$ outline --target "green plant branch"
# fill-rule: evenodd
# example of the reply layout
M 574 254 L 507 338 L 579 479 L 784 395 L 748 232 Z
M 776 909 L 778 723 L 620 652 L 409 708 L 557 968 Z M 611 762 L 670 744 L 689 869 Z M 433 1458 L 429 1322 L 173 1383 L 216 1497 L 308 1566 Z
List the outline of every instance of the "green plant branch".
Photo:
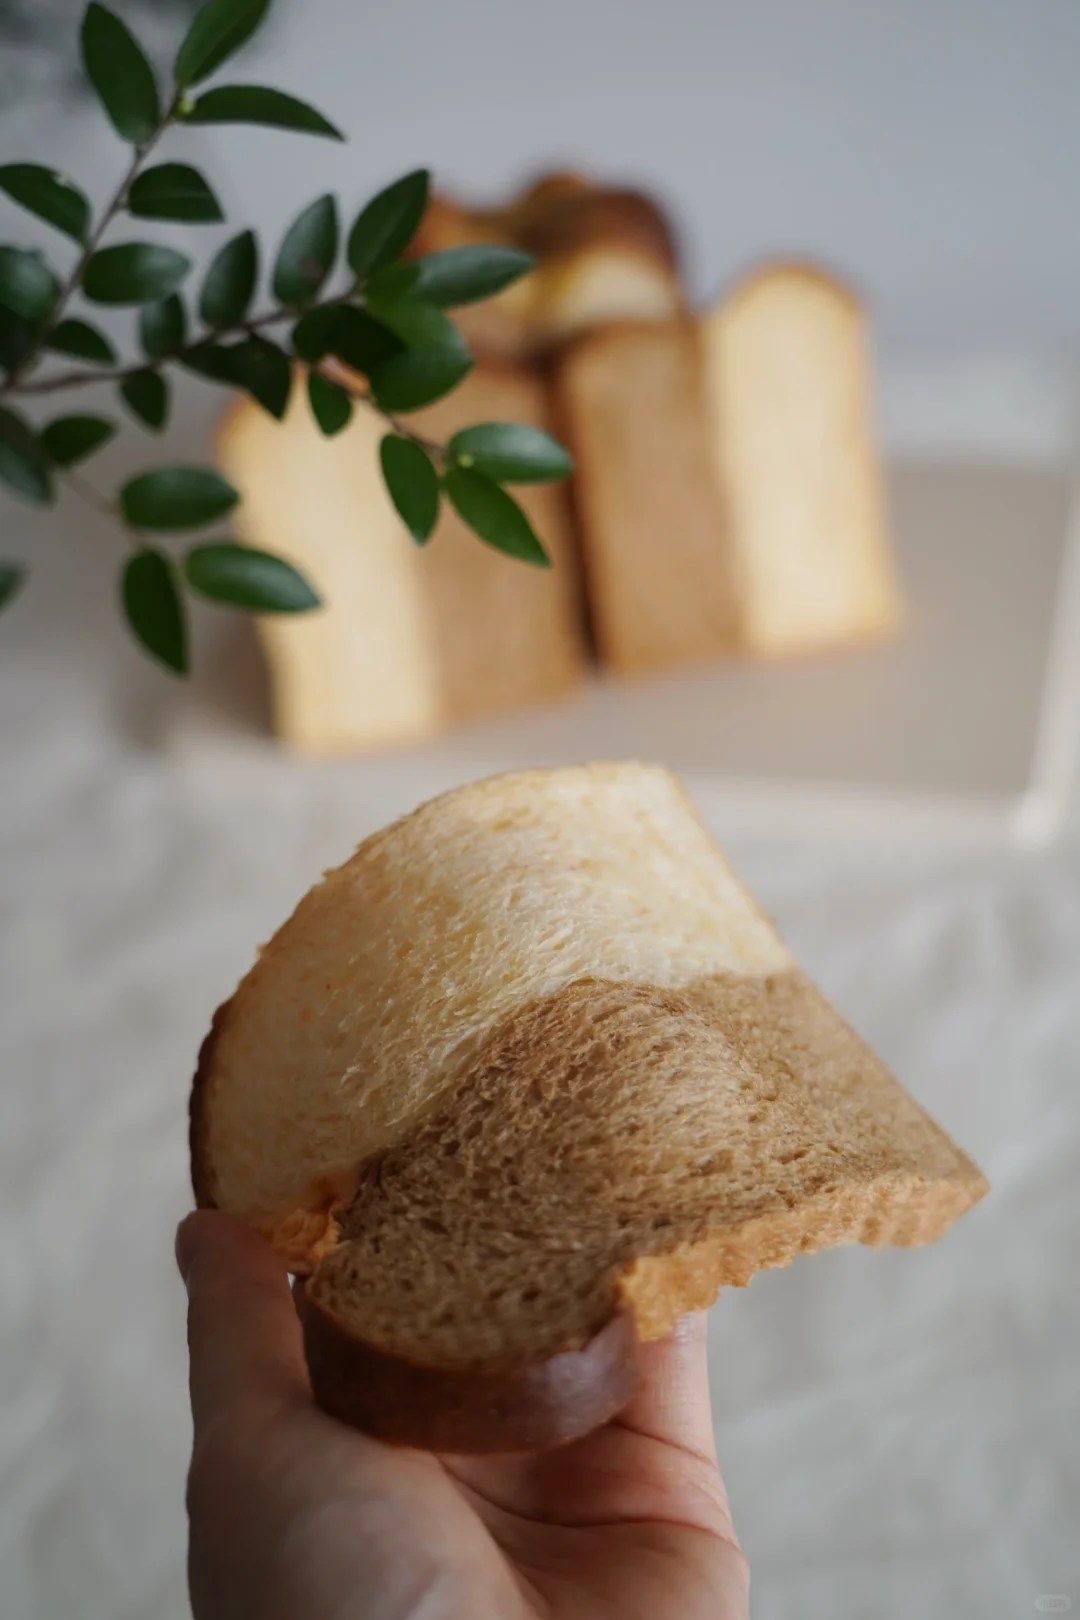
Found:
M 242 390 L 274 416 L 288 397 L 290 343 L 279 335 L 261 352 L 257 334 L 310 313 L 366 304 L 369 279 L 381 274 L 383 304 L 400 303 L 400 320 L 383 322 L 401 343 L 380 373 L 380 342 L 341 343 L 359 364 L 356 371 L 328 351 L 307 362 L 310 403 L 316 423 L 327 438 L 345 428 L 353 402 L 374 413 L 387 428 L 378 454 L 385 486 L 406 532 L 423 545 L 435 530 L 444 496 L 483 542 L 536 566 L 550 561 L 505 482 L 542 482 L 566 477 L 571 462 L 565 450 L 537 427 L 489 422 L 458 431 L 445 445 L 413 429 L 409 415 L 454 388 L 466 373 L 457 330 L 444 311 L 494 295 L 532 268 L 529 255 L 499 244 L 471 244 L 425 255 L 421 269 L 402 274 L 403 259 L 428 207 L 430 174 L 416 168 L 369 199 L 347 230 L 345 290 L 333 296 L 315 293 L 332 273 L 341 243 L 336 201 L 330 194 L 317 198 L 290 225 L 279 247 L 272 282 L 276 307 L 244 319 L 259 283 L 259 243 L 251 230 L 219 250 L 200 307 L 222 319 L 192 338 L 174 292 L 190 265 L 171 249 L 135 241 L 100 253 L 108 229 L 125 208 L 149 219 L 215 221 L 221 209 L 207 181 L 187 164 L 144 169 L 163 135 L 179 121 L 251 123 L 341 139 L 340 133 L 320 112 L 286 93 L 269 87 L 219 85 L 192 93 L 255 32 L 268 0 L 204 0 L 180 47 L 170 100 L 163 109 L 155 76 L 138 42 L 102 0 L 92 0 L 84 21 L 84 66 L 112 125 L 130 145 L 124 174 L 97 216 L 80 188 L 40 164 L 2 165 L 0 190 L 75 240 L 77 257 L 66 277 L 29 250 L 0 243 L 0 338 L 11 367 L 0 383 L 0 480 L 28 500 L 48 503 L 56 481 L 96 514 L 120 526 L 134 552 L 123 572 L 122 603 L 127 622 L 143 648 L 177 674 L 187 673 L 188 648 L 183 589 L 253 612 L 308 612 L 320 600 L 296 567 L 269 552 L 223 540 L 187 547 L 182 566 L 162 551 L 160 535 L 198 528 L 233 510 L 240 493 L 212 468 L 175 466 L 139 473 L 111 500 L 82 475 L 81 462 L 109 439 L 116 426 L 95 416 L 70 415 L 36 428 L 5 402 L 64 394 L 94 384 L 121 384 L 124 403 L 148 427 L 160 431 L 168 416 L 167 368 L 175 363 Z M 94 302 L 126 305 L 166 301 L 142 316 L 139 359 L 119 360 L 103 333 L 81 321 L 57 344 L 61 322 L 90 275 Z M 53 347 L 88 363 L 59 371 Z M 0 584 L 22 573 L 0 563 Z M 211 363 L 218 356 L 236 355 L 236 365 Z
M 59 323 L 72 297 L 80 285 L 88 263 L 98 248 L 105 232 L 125 204 L 131 186 L 142 164 L 173 121 L 179 102 L 175 98 L 163 116 L 158 126 L 145 142 L 135 148 L 134 156 L 111 201 L 107 204 L 97 225 L 89 235 L 82 252 L 68 276 L 50 313 L 35 335 L 35 341 L 18 361 L 0 388 L 0 396 L 45 391 L 32 385 L 19 384 L 21 377 L 42 355 L 48 338 Z
M 296 321 L 304 311 L 293 308 L 280 308 L 266 314 L 226 327 L 211 329 L 181 347 L 142 361 L 118 366 L 72 371 L 29 383 L 18 383 L 14 372 L 0 387 L 0 398 L 13 394 L 19 397 L 43 396 L 70 388 L 100 383 L 121 382 L 148 370 L 158 370 L 169 363 L 180 363 L 209 344 L 236 337 L 251 336 L 268 327 L 284 321 Z M 355 289 L 350 290 L 315 307 L 324 308 L 344 304 L 354 295 Z

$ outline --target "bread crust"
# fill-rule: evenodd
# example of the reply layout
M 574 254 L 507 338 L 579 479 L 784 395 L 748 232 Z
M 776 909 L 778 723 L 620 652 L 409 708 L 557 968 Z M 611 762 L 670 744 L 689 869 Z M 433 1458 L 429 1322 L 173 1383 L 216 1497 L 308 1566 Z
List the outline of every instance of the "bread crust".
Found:
M 323 1410 L 384 1442 L 439 1452 L 477 1454 L 547 1449 L 572 1441 L 611 1419 L 631 1400 L 637 1385 L 637 1336 L 631 1311 L 618 1312 L 583 1348 L 558 1353 L 541 1362 L 456 1368 L 422 1365 L 364 1343 L 338 1325 L 331 1316 L 302 1294 L 300 1303 L 306 1356 L 316 1399 Z

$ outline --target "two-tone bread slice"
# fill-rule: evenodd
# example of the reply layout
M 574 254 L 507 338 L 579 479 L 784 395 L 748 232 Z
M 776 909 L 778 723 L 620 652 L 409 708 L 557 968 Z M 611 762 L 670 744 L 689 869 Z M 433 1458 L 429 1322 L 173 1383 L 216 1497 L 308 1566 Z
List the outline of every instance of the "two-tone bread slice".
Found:
M 306 1283 L 305 1336 L 315 1395 L 328 1410 L 390 1441 L 452 1451 L 512 1450 L 560 1443 L 608 1419 L 634 1391 L 636 1342 L 664 1335 L 682 1313 L 711 1304 L 720 1288 L 834 1243 L 919 1244 L 938 1238 L 986 1189 L 979 1171 L 922 1110 L 809 982 L 700 824 L 676 780 L 663 769 L 624 763 L 528 772 L 482 782 L 443 796 L 370 839 L 308 894 L 219 1013 L 202 1052 L 192 1100 L 193 1179 L 199 1204 L 228 1210 L 256 1226 Z

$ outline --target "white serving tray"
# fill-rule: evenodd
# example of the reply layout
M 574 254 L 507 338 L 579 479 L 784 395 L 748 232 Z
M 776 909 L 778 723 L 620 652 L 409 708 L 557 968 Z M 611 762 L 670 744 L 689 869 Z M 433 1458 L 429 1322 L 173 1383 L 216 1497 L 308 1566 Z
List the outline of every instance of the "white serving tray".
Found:
M 434 744 L 366 760 L 365 787 L 393 803 L 423 782 L 433 791 L 470 776 L 529 764 L 624 756 L 661 760 L 682 772 L 712 825 L 840 836 L 993 838 L 1040 846 L 1056 838 L 1068 819 L 1080 749 L 1080 506 L 1068 473 L 1039 465 L 972 459 L 894 462 L 889 476 L 893 529 L 910 611 L 905 632 L 892 643 L 781 664 L 734 664 L 634 681 L 595 680 L 581 699 L 551 709 L 505 716 L 455 732 Z M 173 728 L 173 742 L 204 754 L 213 740 L 246 757 L 270 751 L 247 653 L 234 645 L 209 658 Z

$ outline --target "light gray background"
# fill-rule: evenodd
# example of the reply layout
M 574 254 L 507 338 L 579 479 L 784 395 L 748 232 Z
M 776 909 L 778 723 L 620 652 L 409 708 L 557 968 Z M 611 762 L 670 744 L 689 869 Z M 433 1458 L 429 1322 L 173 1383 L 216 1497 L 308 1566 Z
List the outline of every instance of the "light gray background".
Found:
M 378 823 L 471 770 L 459 743 L 380 762 L 303 766 L 262 745 L 236 753 L 164 748 L 154 717 L 170 689 L 111 629 L 113 539 L 69 507 L 33 525 L 5 504 L 3 544 L 33 549 L 40 573 L 21 618 L 0 629 L 0 1216 L 7 1239 L 0 1249 L 0 1611 L 7 1620 L 178 1620 L 184 1614 L 181 1497 L 186 1442 L 181 1303 L 169 1256 L 172 1224 L 187 1203 L 183 1110 L 192 1058 L 212 1010 L 304 887 Z M 192 133 L 182 145 L 212 166 L 234 217 L 274 230 L 323 185 L 353 201 L 413 162 L 493 196 L 538 162 L 576 159 L 664 190 L 684 221 L 693 286 L 705 295 L 757 254 L 783 247 L 816 252 L 857 276 L 879 318 L 884 428 L 893 446 L 953 450 L 965 444 L 1045 460 L 1068 444 L 1072 362 L 1080 336 L 1080 9 L 1070 0 L 712 4 L 553 0 L 545 5 L 284 1 L 276 32 L 238 73 L 306 93 L 354 135 L 347 149 L 264 133 Z M 814 975 L 987 1170 L 995 1191 L 942 1246 L 925 1255 L 841 1251 L 763 1278 L 714 1312 L 713 1369 L 719 1439 L 738 1523 L 755 1567 L 758 1620 L 1009 1620 L 1031 1614 L 1039 1594 L 1080 1594 L 1076 1255 L 1080 1250 L 1080 854 L 1075 837 L 1050 857 L 783 844 L 740 835 L 731 851 Z M 0 119 L 3 158 L 53 159 L 103 192 L 122 150 L 81 112 L 21 104 Z M 182 443 L 206 441 L 211 397 L 192 391 L 181 410 Z

